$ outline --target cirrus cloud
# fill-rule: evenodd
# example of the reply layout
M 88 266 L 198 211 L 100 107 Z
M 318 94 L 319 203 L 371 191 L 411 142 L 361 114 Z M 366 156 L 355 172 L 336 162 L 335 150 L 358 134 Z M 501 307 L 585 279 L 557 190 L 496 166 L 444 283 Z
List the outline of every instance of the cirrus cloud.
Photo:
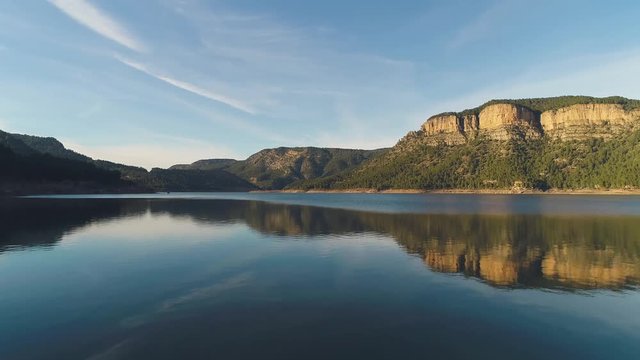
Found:
M 125 26 L 117 21 L 100 9 L 85 0 L 47 0 L 53 5 L 77 22 L 81 24 L 102 36 L 130 49 L 139 52 L 143 52 L 147 46 L 142 43 L 127 30 Z

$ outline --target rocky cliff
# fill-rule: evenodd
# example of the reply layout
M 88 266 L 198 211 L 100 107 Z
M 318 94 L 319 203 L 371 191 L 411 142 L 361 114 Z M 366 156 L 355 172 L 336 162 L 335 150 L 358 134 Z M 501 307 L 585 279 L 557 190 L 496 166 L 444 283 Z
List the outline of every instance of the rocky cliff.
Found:
M 640 122 L 640 109 L 626 107 L 620 103 L 585 103 L 562 106 L 544 111 L 533 109 L 517 103 L 519 101 L 505 101 L 495 100 L 475 109 L 467 110 L 461 113 L 447 113 L 430 117 L 421 127 L 421 131 L 410 133 L 410 138 L 417 138 L 424 137 L 424 142 L 430 145 L 441 143 L 452 145 L 458 145 L 480 136 L 495 140 L 507 140 L 513 137 L 527 139 L 547 136 L 564 140 L 582 140 L 589 137 L 610 138 L 617 134 L 637 127 Z
M 304 189 L 419 189 L 423 190 L 442 189 L 499 189 L 520 192 L 524 189 L 640 189 L 640 101 L 618 97 L 598 98 L 579 96 L 561 96 L 563 97 L 510 100 L 493 100 L 473 109 L 436 115 L 430 118 L 416 131 L 411 131 L 385 154 L 369 160 L 350 173 L 340 177 L 304 184 Z
M 540 116 L 540 123 L 545 133 L 550 136 L 562 139 L 580 139 L 591 136 L 609 138 L 619 133 L 636 127 L 640 122 L 640 109 L 625 110 L 623 106 L 618 104 L 579 104 L 543 112 Z

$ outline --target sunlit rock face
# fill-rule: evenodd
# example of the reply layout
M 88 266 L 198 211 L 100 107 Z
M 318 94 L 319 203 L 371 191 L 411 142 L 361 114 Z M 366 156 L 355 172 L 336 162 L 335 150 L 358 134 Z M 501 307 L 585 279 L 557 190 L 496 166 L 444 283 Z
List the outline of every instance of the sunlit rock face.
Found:
M 579 140 L 591 137 L 601 137 L 608 138 L 624 130 L 634 126 L 639 121 L 640 115 L 640 111 L 626 111 L 621 104 L 578 104 L 554 110 L 547 111 L 541 114 L 540 122 L 543 130 L 548 136 L 565 140 Z
M 494 104 L 484 108 L 479 115 L 471 114 L 447 114 L 431 117 L 422 125 L 421 130 L 427 144 L 434 145 L 441 143 L 452 145 L 462 144 L 481 135 L 494 140 L 507 140 L 515 136 L 523 138 L 539 138 L 542 134 L 538 115 L 533 111 L 521 106 L 508 104 Z
M 640 125 L 640 109 L 626 110 L 621 104 L 578 104 L 547 111 L 540 113 L 523 106 L 505 103 L 486 105 L 478 115 L 471 113 L 448 113 L 431 117 L 422 125 L 420 131 L 411 133 L 404 141 L 417 139 L 429 145 L 436 145 L 440 144 L 455 145 L 466 143 L 480 135 L 487 139 L 505 141 L 513 138 L 530 139 L 535 139 L 547 136 L 554 139 L 567 140 L 582 140 L 594 137 L 608 139 L 626 130 L 632 129 Z
M 475 138 L 479 129 L 479 119 L 477 115 L 473 114 L 469 114 L 465 115 L 458 116 L 462 123 L 462 128 L 465 134 L 468 139 Z
M 465 143 L 466 141 L 463 124 L 460 118 L 456 115 L 443 115 L 441 116 L 435 116 L 429 119 L 423 124 L 421 129 L 424 133 L 429 144 L 436 145 L 439 143 L 444 143 L 448 145 L 455 145 Z
M 537 138 L 542 135 L 539 125 L 539 118 L 537 114 L 531 110 L 521 106 L 509 104 L 495 104 L 487 106 L 480 112 L 479 119 L 479 132 L 489 138 L 497 140 L 507 140 L 516 135 L 526 138 Z

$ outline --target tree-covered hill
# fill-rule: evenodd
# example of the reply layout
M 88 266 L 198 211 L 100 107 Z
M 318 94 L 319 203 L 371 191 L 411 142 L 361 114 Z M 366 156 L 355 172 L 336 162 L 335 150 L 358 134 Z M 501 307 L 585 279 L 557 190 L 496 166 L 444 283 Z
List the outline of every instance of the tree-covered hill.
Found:
M 346 173 L 294 183 L 289 188 L 308 190 L 315 189 L 421 189 L 509 189 L 513 187 L 535 189 L 607 189 L 640 188 L 640 107 L 640 101 L 619 97 L 597 98 L 581 96 L 563 96 L 565 97 L 490 101 L 476 108 L 457 113 L 445 113 L 457 116 L 476 115 L 489 106 L 499 104 L 519 105 L 537 112 L 538 122 L 541 113 L 580 104 L 590 104 L 564 113 L 553 128 L 554 136 L 548 136 L 543 132 L 538 136 L 523 136 L 519 127 L 522 121 L 517 110 L 494 107 L 487 118 L 479 117 L 475 134 L 455 143 L 435 140 L 446 131 L 461 131 L 457 122 L 449 129 L 430 133 L 423 130 L 410 133 L 388 152 L 365 163 L 361 166 Z M 500 126 L 508 138 L 497 138 L 489 131 L 483 130 L 483 126 L 493 129 Z M 608 121 L 617 123 L 613 127 Z M 540 131 L 545 130 L 538 124 Z
M 159 191 L 186 192 L 195 191 L 249 191 L 258 189 L 255 185 L 235 175 L 223 170 L 218 169 L 206 170 L 193 170 L 165 169 L 155 168 L 150 171 L 149 175 L 144 181 L 144 185 Z
M 456 116 L 431 117 L 419 130 L 410 132 L 391 149 L 365 150 L 307 147 L 283 147 L 261 150 L 244 160 L 222 159 L 207 159 L 150 171 L 143 168 L 94 159 L 67 149 L 57 139 L 0 132 L 4 187 L 3 192 L 26 192 L 14 188 L 21 183 L 82 183 L 116 192 L 118 187 L 134 186 L 147 191 L 231 191 L 297 189 L 466 189 L 509 189 L 513 187 L 536 189 L 579 189 L 640 188 L 640 101 L 621 97 L 562 96 L 546 98 L 492 100 L 472 109 L 447 114 Z
M 351 170 L 370 159 L 383 153 L 388 149 L 368 150 L 344 149 L 334 148 L 299 147 L 281 147 L 262 150 L 252 155 L 245 160 L 221 159 L 210 159 L 200 160 L 190 164 L 182 164 L 171 166 L 168 170 L 222 170 L 235 175 L 244 180 L 254 185 L 256 189 L 271 190 L 277 190 L 292 186 L 297 182 L 333 176 Z
M 0 194 L 68 193 L 121 192 L 186 191 L 249 191 L 257 188 L 253 185 L 233 174 L 219 170 L 171 170 L 155 169 L 150 172 L 143 168 L 125 165 L 103 160 L 96 160 L 68 149 L 55 138 L 6 133 L 0 131 L 0 148 L 2 155 L 0 159 Z
M 239 160 L 231 159 L 203 159 L 190 164 L 177 164 L 170 167 L 169 170 L 207 170 L 224 169 L 237 162 Z
M 118 172 L 101 169 L 93 164 L 83 161 L 55 157 L 48 154 L 37 153 L 25 154 L 18 154 L 0 143 L 0 195 L 12 195 L 42 193 L 52 193 L 105 192 L 138 191 L 144 190 L 130 182 L 123 181 Z
M 336 175 L 355 168 L 364 162 L 385 152 L 388 149 L 369 150 L 305 147 L 290 148 L 286 147 L 262 150 L 246 159 L 232 164 L 224 169 L 255 184 L 262 189 L 282 189 L 297 181 L 321 178 Z
M 550 188 L 573 189 L 640 188 L 640 132 L 636 131 L 623 138 L 607 141 L 599 139 L 565 142 L 545 139 L 528 141 L 514 139 L 504 143 L 482 139 L 477 139 L 467 144 L 456 146 L 423 146 L 411 151 L 373 160 L 362 168 L 338 178 L 324 179 L 299 185 L 304 189 L 344 189 L 355 188 L 392 189 L 510 189 L 517 182 L 522 182 L 522 187 L 545 190 Z

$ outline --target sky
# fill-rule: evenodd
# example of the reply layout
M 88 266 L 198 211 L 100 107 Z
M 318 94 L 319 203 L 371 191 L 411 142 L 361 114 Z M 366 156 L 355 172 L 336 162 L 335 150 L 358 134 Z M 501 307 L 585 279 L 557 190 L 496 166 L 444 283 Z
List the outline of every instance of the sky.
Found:
M 474 107 L 491 99 L 575 95 L 640 97 L 640 27 L 637 20 L 640 9 L 639 1 L 507 0 L 428 1 L 424 0 L 331 0 L 317 1 L 281 0 L 0 0 L 0 129 L 11 132 L 55 137 L 72 149 L 93 157 L 151 168 L 210 158 L 245 158 L 261 149 L 280 146 L 312 146 L 372 149 L 391 146 L 433 114 Z

